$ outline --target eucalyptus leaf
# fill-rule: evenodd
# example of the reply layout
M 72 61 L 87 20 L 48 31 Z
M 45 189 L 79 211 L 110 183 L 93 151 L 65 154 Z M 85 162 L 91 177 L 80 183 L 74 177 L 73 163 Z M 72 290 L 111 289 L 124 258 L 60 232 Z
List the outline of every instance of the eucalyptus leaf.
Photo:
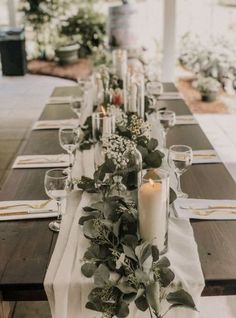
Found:
M 148 143 L 147 147 L 148 151 L 152 151 L 156 149 L 158 145 L 158 140 L 157 139 L 151 138 Z
M 171 269 L 167 267 L 164 267 L 159 270 L 159 277 L 160 275 L 159 279 L 162 286 L 162 287 L 166 287 L 170 285 L 170 283 L 174 280 L 175 276 L 175 275 Z
M 122 239 L 122 243 L 127 246 L 131 247 L 132 249 L 136 249 L 135 248 L 138 244 L 138 240 L 136 236 L 128 234 L 126 236 L 125 234 L 123 238 Z
M 99 233 L 98 234 L 98 230 L 95 223 L 93 219 L 91 220 L 87 220 L 89 221 L 84 222 L 83 227 L 83 232 L 86 237 L 93 239 L 97 237 Z
M 95 264 L 91 263 L 86 263 L 82 265 L 81 270 L 84 276 L 88 277 L 88 278 L 92 277 L 97 268 L 97 266 Z
M 96 219 L 100 214 L 99 212 L 95 212 L 93 213 L 89 214 L 91 215 L 82 216 L 79 220 L 79 224 L 81 225 L 85 224 L 83 223 L 89 220 Z
M 181 305 L 185 307 L 191 308 L 196 310 L 196 307 L 193 300 L 191 295 L 184 290 L 182 289 L 179 290 L 175 292 L 169 293 L 166 298 L 169 303 L 176 305 Z
M 171 204 L 177 199 L 177 195 L 175 191 L 170 187 L 169 196 L 169 204 Z
M 110 273 L 109 269 L 103 264 L 100 264 L 98 268 L 96 270 L 94 274 L 94 281 L 95 285 L 101 287 L 105 286 L 108 282 L 109 281 Z
M 156 282 L 151 284 L 146 287 L 146 295 L 148 302 L 156 314 L 158 314 L 160 310 L 160 287 L 158 282 Z
M 136 299 L 135 302 L 137 308 L 141 311 L 145 312 L 148 308 L 149 306 L 146 298 L 143 294 L 142 296 Z
M 144 147 L 140 145 L 138 145 L 137 148 L 137 150 L 141 153 L 143 161 L 144 160 L 146 160 L 144 159 L 148 156 L 148 152 L 147 148 Z
M 129 314 L 129 308 L 127 303 L 126 302 L 122 302 L 118 304 L 118 309 L 116 315 L 119 318 L 124 318 L 128 316 Z
M 96 210 L 97 209 L 91 208 L 93 207 L 85 206 L 87 207 L 83 207 L 83 210 L 86 212 L 92 212 Z
M 122 293 L 127 294 L 133 293 L 135 292 L 136 294 L 137 290 L 135 288 L 130 285 L 128 281 L 124 281 L 120 283 L 116 286 Z
M 122 245 L 123 247 L 124 252 L 127 257 L 135 261 L 136 262 L 137 262 L 137 258 L 132 248 L 128 246 L 124 245 Z
M 150 243 L 149 242 L 145 242 L 140 245 L 138 245 L 135 249 L 135 253 L 138 258 L 141 265 L 145 262 L 145 261 L 152 253 L 152 247 Z
M 157 266 L 160 267 L 169 267 L 170 266 L 170 262 L 167 257 L 163 256 L 165 257 L 163 257 L 157 262 Z
M 153 262 L 155 262 L 159 260 L 159 251 L 157 247 L 158 246 L 152 245 L 152 249 L 151 247 L 152 251 L 152 254 Z
M 139 269 L 135 270 L 135 275 L 137 279 L 140 283 L 144 283 L 146 285 L 149 281 L 149 275 L 145 272 L 138 268 Z
M 157 150 L 155 150 L 155 151 L 149 154 L 145 159 L 145 163 L 146 163 L 148 167 L 157 168 L 161 166 L 162 162 L 162 157 L 159 151 Z
M 95 304 L 91 302 L 87 302 L 85 306 L 86 308 L 94 311 L 101 311 L 101 309 L 99 310 L 98 306 Z

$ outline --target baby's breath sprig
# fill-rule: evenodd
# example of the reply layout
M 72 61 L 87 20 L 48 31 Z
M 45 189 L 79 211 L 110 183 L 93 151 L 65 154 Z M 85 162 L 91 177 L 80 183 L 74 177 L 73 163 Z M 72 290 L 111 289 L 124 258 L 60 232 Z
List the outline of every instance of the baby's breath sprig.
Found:
M 125 151 L 130 150 L 128 151 L 134 152 L 136 148 L 136 147 L 135 143 L 131 141 L 127 138 L 114 134 L 108 137 L 104 138 L 103 139 L 103 149 L 104 153 L 107 158 L 112 160 L 117 169 L 121 169 L 126 167 L 128 163 L 128 157 L 124 156 Z

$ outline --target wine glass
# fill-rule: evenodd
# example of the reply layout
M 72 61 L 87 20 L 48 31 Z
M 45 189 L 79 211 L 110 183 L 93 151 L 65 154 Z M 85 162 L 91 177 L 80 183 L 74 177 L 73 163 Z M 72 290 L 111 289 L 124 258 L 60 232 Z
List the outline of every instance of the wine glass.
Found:
M 155 104 L 159 95 L 163 93 L 163 86 L 161 82 L 157 81 L 149 81 L 146 86 L 147 96 L 151 99 L 152 103 L 152 106 L 155 106 Z
M 183 192 L 181 188 L 180 177 L 184 172 L 186 172 L 191 165 L 193 160 L 193 155 L 192 148 L 188 146 L 184 145 L 174 145 L 169 148 L 169 161 L 170 167 L 173 161 L 174 166 L 174 170 L 176 175 L 178 184 L 177 185 L 177 197 L 182 198 L 187 198 L 188 194 Z
M 163 148 L 166 148 L 166 140 L 167 134 L 170 128 L 174 126 L 176 121 L 176 117 L 175 112 L 168 110 L 160 110 L 156 112 L 156 116 L 158 120 L 159 120 L 161 125 L 163 129 Z
M 61 146 L 69 155 L 69 167 L 67 171 L 69 175 L 70 174 L 71 176 L 71 173 L 73 165 L 73 153 L 76 149 L 79 141 L 79 130 L 73 127 L 63 127 L 59 129 L 59 141 Z
M 62 213 L 61 208 L 62 202 L 66 197 L 68 193 L 69 188 L 68 183 L 68 176 L 64 174 L 64 169 L 60 169 L 56 168 L 58 169 L 52 169 L 47 171 L 45 175 L 44 184 L 45 189 L 46 193 L 51 199 L 56 200 L 58 212 L 57 220 L 55 220 L 49 223 L 49 227 L 52 231 L 59 232 L 60 228 L 60 224 L 62 219 Z
M 83 93 L 84 93 L 89 90 L 92 85 L 92 82 L 91 77 L 87 77 L 89 78 L 85 78 L 81 79 L 82 78 L 77 78 L 77 82 L 80 88 L 82 89 Z
M 84 105 L 84 98 L 82 97 L 75 97 L 77 98 L 72 98 L 71 103 L 71 108 L 73 112 L 77 115 L 78 119 L 78 121 L 80 120 L 81 112 L 82 109 Z

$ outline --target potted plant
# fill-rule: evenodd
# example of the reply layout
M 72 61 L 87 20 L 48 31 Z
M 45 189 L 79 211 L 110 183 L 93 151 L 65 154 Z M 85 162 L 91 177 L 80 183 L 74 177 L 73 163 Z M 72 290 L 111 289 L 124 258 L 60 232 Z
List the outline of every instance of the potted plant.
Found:
M 59 39 L 57 45 L 56 44 L 55 54 L 61 64 L 71 64 L 77 61 L 78 60 L 78 56 L 79 44 L 77 43 L 71 38 L 64 36 Z
M 199 78 L 195 85 L 196 85 L 197 90 L 201 93 L 202 101 L 209 102 L 215 101 L 221 87 L 221 84 L 215 79 L 211 77 L 202 77 L 200 78 Z

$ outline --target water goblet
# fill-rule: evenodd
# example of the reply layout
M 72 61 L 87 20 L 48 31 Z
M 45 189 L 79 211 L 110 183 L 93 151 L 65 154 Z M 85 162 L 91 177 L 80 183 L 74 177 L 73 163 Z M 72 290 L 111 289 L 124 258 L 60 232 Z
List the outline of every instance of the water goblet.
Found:
M 59 141 L 61 146 L 69 155 L 69 167 L 66 171 L 70 176 L 71 178 L 71 173 L 73 165 L 73 158 L 74 158 L 73 154 L 77 147 L 79 142 L 79 130 L 73 127 L 63 127 L 59 129 Z
M 75 97 L 71 99 L 71 110 L 77 115 L 78 119 L 78 121 L 80 120 L 81 112 L 82 108 L 83 110 L 84 104 L 84 98 L 82 97 Z
M 69 188 L 68 183 L 68 176 L 64 174 L 64 169 L 60 169 L 56 168 L 58 169 L 52 169 L 47 171 L 45 175 L 44 184 L 45 191 L 46 193 L 51 199 L 56 200 L 57 206 L 57 210 L 58 214 L 57 219 L 49 223 L 49 227 L 51 231 L 59 232 L 60 228 L 60 224 L 62 219 L 62 213 L 61 208 L 62 202 L 66 197 L 68 193 Z
M 160 123 L 163 129 L 163 148 L 166 148 L 166 140 L 167 134 L 170 128 L 174 126 L 176 121 L 176 117 L 175 112 L 168 110 L 160 110 L 156 112 L 156 116 Z
M 188 194 L 183 192 L 181 188 L 180 176 L 185 172 L 188 170 L 192 163 L 193 159 L 193 155 L 192 148 L 188 146 L 184 145 L 174 145 L 169 148 L 169 155 L 168 159 L 170 167 L 171 166 L 173 162 L 174 166 L 174 171 L 177 178 L 177 197 L 180 198 L 187 198 Z

